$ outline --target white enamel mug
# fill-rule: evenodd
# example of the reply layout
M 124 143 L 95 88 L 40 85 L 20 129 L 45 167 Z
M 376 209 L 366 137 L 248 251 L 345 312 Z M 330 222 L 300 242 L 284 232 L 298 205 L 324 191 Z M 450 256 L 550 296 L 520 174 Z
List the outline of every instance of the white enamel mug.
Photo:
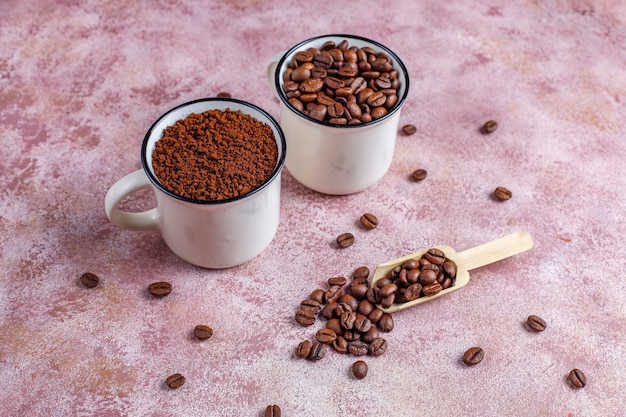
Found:
M 289 149 L 286 159 L 285 166 L 294 178 L 306 187 L 324 194 L 344 195 L 362 191 L 374 184 L 383 177 L 390 167 L 393 157 L 401 110 L 407 98 L 409 89 L 409 77 L 405 66 L 395 53 L 386 47 L 372 40 L 352 35 L 324 35 L 304 41 L 272 59 L 268 67 L 268 76 L 276 94 L 280 100 L 280 124 L 284 132 Z M 319 121 L 304 114 L 292 107 L 283 91 L 282 85 L 285 71 L 297 52 L 313 48 L 319 48 L 329 40 L 337 44 L 347 39 L 349 47 L 370 47 L 378 52 L 383 52 L 391 58 L 393 67 L 397 71 L 400 84 L 397 103 L 384 117 L 359 125 L 332 125 Z
M 167 112 L 154 123 L 145 136 L 141 152 L 142 168 L 120 179 L 108 190 L 105 200 L 106 214 L 112 223 L 122 228 L 132 230 L 159 230 L 167 246 L 177 255 L 186 261 L 198 266 L 215 269 L 233 267 L 251 260 L 263 251 L 274 238 L 279 222 L 281 179 L 280 175 L 285 161 L 286 145 L 283 133 L 276 121 L 265 111 L 251 104 L 239 100 L 207 98 L 183 104 Z M 193 113 L 198 114 L 211 109 L 240 111 L 271 127 L 278 147 L 278 156 L 276 165 L 270 177 L 256 189 L 238 197 L 216 201 L 198 201 L 179 196 L 164 188 L 155 175 L 152 165 L 152 153 L 165 128 Z M 150 187 L 155 195 L 156 207 L 147 211 L 135 213 L 122 211 L 117 207 L 125 198 L 135 192 Z

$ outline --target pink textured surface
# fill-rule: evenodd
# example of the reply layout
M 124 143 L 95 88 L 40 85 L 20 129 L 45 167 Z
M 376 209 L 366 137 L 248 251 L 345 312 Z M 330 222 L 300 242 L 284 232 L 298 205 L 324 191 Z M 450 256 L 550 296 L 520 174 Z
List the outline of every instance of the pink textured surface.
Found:
M 500 0 L 392 2 L 212 1 L 2 1 L 0 5 L 0 144 L 2 149 L 0 207 L 0 416 L 261 416 L 267 404 L 280 404 L 284 416 L 620 416 L 625 414 L 626 312 L 624 237 L 626 233 L 626 10 L 620 0 L 504 1 Z M 309 37 L 328 33 L 352 33 L 381 41 L 397 53 L 408 67 L 412 84 L 401 122 L 418 126 L 415 136 L 399 136 L 392 168 L 379 183 L 362 193 L 341 197 L 324 196 L 303 188 L 284 170 L 280 228 L 271 246 L 253 261 L 234 269 L 213 271 L 194 267 L 174 257 L 157 234 L 122 231 L 109 223 L 102 208 L 106 189 L 118 179 L 139 167 L 140 144 L 146 130 L 159 115 L 181 103 L 227 91 L 278 116 L 278 103 L 266 80 L 265 63 L 275 53 Z M 315 332 L 294 324 L 293 315 L 299 302 L 333 275 L 349 275 L 358 265 L 370 266 L 439 243 L 462 250 L 518 230 L 527 230 L 536 242 L 532 251 L 474 271 L 469 285 L 451 295 L 396 315 L 386 355 L 367 359 L 371 369 L 364 381 L 351 378 L 350 366 L 356 358 L 331 352 L 317 364 L 293 358 L 295 345 Z M 474 344 L 484 347 L 486 360 L 471 369 L 459 362 L 463 352 Z M 175 289 L 166 299 L 153 299 L 145 293 L 148 283 L 169 280 Z M 532 334 L 522 326 L 528 314 L 538 314 L 549 323 L 545 333 Z M 588 386 L 574 390 L 565 379 L 574 366 L 587 373 Z M 77 281 L 85 270 L 100 274 L 102 286 L 89 291 Z M 365 210 L 379 216 L 380 227 L 367 232 L 356 223 Z M 187 376 L 187 383 L 175 392 L 164 387 L 164 378 L 177 371 Z M 342 251 L 334 247 L 334 237 L 348 230 L 356 235 L 356 244 Z M 200 322 L 215 329 L 212 339 L 195 341 L 190 331 Z M 512 190 L 514 198 L 502 204 L 489 195 L 500 184 Z M 501 123 L 496 133 L 485 137 L 476 130 L 489 118 Z M 406 176 L 417 167 L 429 170 L 428 179 L 412 184 Z M 128 204 L 148 208 L 149 194 Z

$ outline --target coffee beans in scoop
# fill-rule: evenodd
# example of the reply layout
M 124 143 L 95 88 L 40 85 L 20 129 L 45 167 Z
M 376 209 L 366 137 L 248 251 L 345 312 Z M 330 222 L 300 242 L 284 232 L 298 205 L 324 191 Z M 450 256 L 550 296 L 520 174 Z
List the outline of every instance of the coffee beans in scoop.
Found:
M 387 276 L 382 278 L 376 282 L 376 288 L 371 290 L 377 291 L 379 302 L 383 308 L 388 308 L 395 303 L 402 303 L 414 300 L 418 298 L 432 296 L 454 285 L 457 269 L 455 262 L 446 257 L 445 253 L 437 248 L 430 248 L 420 257 L 416 259 L 410 259 L 390 271 Z

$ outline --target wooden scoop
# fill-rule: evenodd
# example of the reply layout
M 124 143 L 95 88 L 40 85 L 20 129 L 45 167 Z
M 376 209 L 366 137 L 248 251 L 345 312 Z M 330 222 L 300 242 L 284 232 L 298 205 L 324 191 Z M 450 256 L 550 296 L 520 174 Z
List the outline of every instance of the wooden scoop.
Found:
M 534 246 L 531 236 L 523 230 L 457 253 L 454 249 L 448 246 L 434 246 L 444 252 L 445 256 L 455 262 L 457 266 L 456 278 L 450 287 L 432 296 L 422 296 L 414 300 L 403 303 L 396 303 L 387 308 L 377 307 L 386 312 L 391 313 L 415 306 L 442 296 L 459 289 L 467 284 L 470 278 L 469 271 L 501 260 L 528 250 Z M 376 267 L 372 279 L 371 286 L 375 287 L 378 280 L 387 276 L 392 269 L 403 264 L 407 260 L 420 258 L 429 248 L 381 264 Z

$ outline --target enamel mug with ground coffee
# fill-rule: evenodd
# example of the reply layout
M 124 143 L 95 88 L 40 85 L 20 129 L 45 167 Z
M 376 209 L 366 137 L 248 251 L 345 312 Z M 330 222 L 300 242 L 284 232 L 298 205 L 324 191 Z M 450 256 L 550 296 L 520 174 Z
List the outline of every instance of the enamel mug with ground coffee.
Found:
M 251 104 L 238 100 L 209 98 L 186 103 L 167 112 L 154 123 L 144 138 L 141 154 L 142 168 L 120 179 L 108 190 L 105 200 L 105 211 L 111 222 L 121 228 L 138 231 L 147 230 L 159 230 L 167 246 L 179 257 L 197 266 L 215 269 L 233 267 L 249 261 L 261 253 L 272 241 L 277 231 L 279 220 L 281 185 L 281 174 L 286 154 L 286 145 L 283 133 L 276 121 L 265 111 Z M 159 180 L 155 172 L 152 159 L 156 143 L 163 135 L 164 130 L 193 113 L 200 114 L 208 110 L 239 111 L 270 127 L 277 145 L 278 153 L 274 169 L 266 180 L 251 191 L 235 197 L 218 200 L 197 200 L 181 196 L 167 189 Z M 153 190 L 156 202 L 155 208 L 142 212 L 125 212 L 118 207 L 125 198 L 138 191 L 147 188 Z
M 267 69 L 269 81 L 280 101 L 280 125 L 284 132 L 289 149 L 285 165 L 294 178 L 310 189 L 330 195 L 345 195 L 365 190 L 383 177 L 390 167 L 393 157 L 401 110 L 407 98 L 409 89 L 409 77 L 405 66 L 394 52 L 375 41 L 353 35 L 325 35 L 304 41 L 271 59 Z M 362 56 L 366 50 L 372 58 L 378 53 L 391 64 L 396 89 L 392 92 L 394 103 L 386 108 L 370 100 L 367 107 L 375 117 L 357 124 L 351 124 L 357 120 L 342 120 L 343 124 L 331 124 L 326 121 L 338 107 L 341 111 L 356 104 L 351 98 L 344 101 L 352 92 L 352 86 L 343 89 L 336 80 L 343 74 L 348 74 L 342 79 L 359 79 L 360 83 L 378 82 L 382 85 L 390 80 L 382 76 L 378 79 L 369 78 L 374 71 L 359 70 L 350 75 L 345 61 L 342 67 L 333 67 L 328 70 L 319 68 L 331 60 L 328 56 L 318 58 L 297 67 L 293 63 L 300 64 L 300 59 L 307 60 L 331 43 L 338 47 L 327 51 L 330 55 L 339 53 L 341 43 L 346 56 L 351 54 L 354 65 L 357 53 Z M 384 100 L 383 91 L 388 94 L 393 88 L 370 86 L 377 93 L 373 96 Z M 323 73 L 323 82 L 314 75 L 316 71 Z M 319 112 L 326 114 L 326 119 L 320 119 Z M 301 109 L 316 103 L 310 110 Z M 382 75 L 386 71 L 375 71 Z M 331 81 L 338 85 L 331 86 Z M 343 103 L 340 107 L 335 103 Z

